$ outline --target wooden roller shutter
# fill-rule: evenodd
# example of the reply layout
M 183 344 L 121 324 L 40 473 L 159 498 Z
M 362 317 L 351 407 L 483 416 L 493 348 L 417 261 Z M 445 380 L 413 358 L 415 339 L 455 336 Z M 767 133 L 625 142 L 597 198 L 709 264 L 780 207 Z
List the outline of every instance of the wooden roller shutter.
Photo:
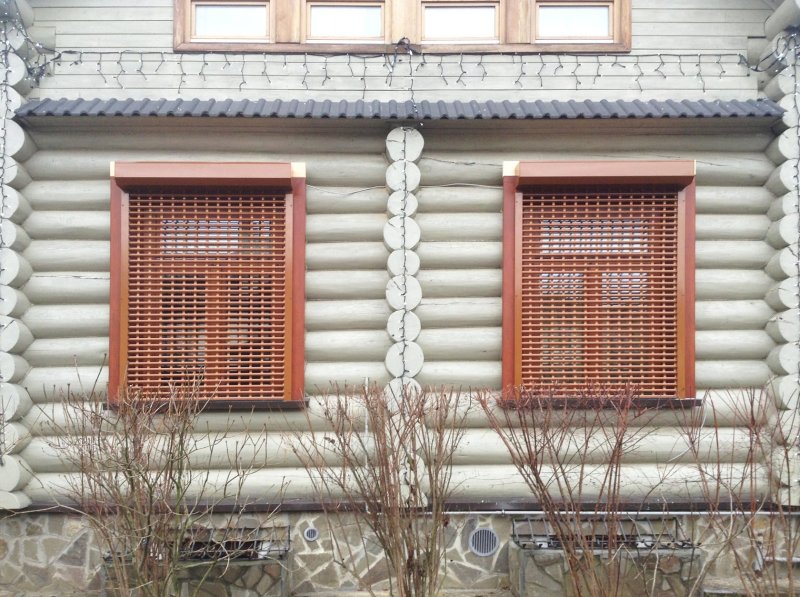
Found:
M 582 192 L 543 194 L 522 193 L 521 282 L 519 376 L 523 385 L 550 386 L 575 395 L 590 384 L 616 391 L 628 385 L 643 397 L 665 397 L 678 395 L 676 371 L 678 362 L 677 310 L 678 193 Z
M 602 178 L 599 167 L 589 168 L 592 184 L 584 184 L 581 169 L 569 168 L 570 177 L 559 178 L 545 167 L 534 172 L 531 186 L 521 185 L 518 193 L 515 184 L 506 186 L 506 208 L 514 211 L 506 217 L 506 251 L 514 253 L 505 260 L 504 306 L 513 308 L 513 313 L 504 316 L 504 384 L 546 389 L 564 397 L 579 396 L 589 388 L 615 393 L 627 388 L 642 398 L 671 398 L 693 396 L 693 188 L 660 180 L 652 184 L 634 167 L 636 185 L 618 175 Z
M 283 188 L 243 186 L 168 186 L 163 189 L 151 185 L 128 188 L 121 202 L 120 214 L 122 241 L 119 293 L 122 303 L 119 368 L 114 381 L 119 385 L 123 377 L 129 386 L 165 399 L 182 387 L 199 388 L 202 398 L 227 402 L 249 402 L 291 398 L 293 357 L 292 286 L 293 196 Z M 302 351 L 302 329 L 298 348 Z

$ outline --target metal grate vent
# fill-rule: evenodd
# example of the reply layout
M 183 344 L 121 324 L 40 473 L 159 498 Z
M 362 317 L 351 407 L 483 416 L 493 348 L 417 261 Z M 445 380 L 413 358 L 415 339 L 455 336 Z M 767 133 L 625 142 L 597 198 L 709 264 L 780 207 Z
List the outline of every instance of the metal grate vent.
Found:
M 494 530 L 486 528 L 475 529 L 470 535 L 469 540 L 469 549 L 473 554 L 484 557 L 490 556 L 496 552 L 499 546 L 499 538 Z
M 317 541 L 320 535 L 319 530 L 314 527 L 309 527 L 304 530 L 303 535 L 306 541 L 313 542 Z

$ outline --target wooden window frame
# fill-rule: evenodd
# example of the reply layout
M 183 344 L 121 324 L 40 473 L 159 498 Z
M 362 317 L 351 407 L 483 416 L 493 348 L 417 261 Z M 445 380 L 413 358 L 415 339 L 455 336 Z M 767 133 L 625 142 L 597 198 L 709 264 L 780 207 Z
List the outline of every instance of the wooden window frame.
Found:
M 308 4 L 327 0 L 270 0 L 270 14 L 271 42 L 265 43 L 232 40 L 224 41 L 207 41 L 191 40 L 191 28 L 192 0 L 174 0 L 174 50 L 180 52 L 300 53 L 330 54 L 359 52 L 393 53 L 400 38 L 409 38 L 413 52 L 438 54 L 458 53 L 622 53 L 631 51 L 631 0 L 347 0 L 346 4 L 382 4 L 384 8 L 384 29 L 385 43 L 363 42 L 326 42 L 308 41 Z M 423 43 L 423 6 L 439 5 L 471 5 L 497 4 L 498 10 L 499 43 L 492 43 L 447 41 Z M 612 41 L 582 40 L 537 41 L 535 17 L 538 4 L 606 4 L 612 7 Z M 220 3 L 236 3 L 236 0 L 216 0 Z
M 128 212 L 130 191 L 144 188 L 160 191 L 189 187 L 246 188 L 278 190 L 286 193 L 286 245 L 285 268 L 286 294 L 285 372 L 284 394 L 282 399 L 268 398 L 261 400 L 210 399 L 209 407 L 228 408 L 232 406 L 252 408 L 273 405 L 299 406 L 303 404 L 304 366 L 305 260 L 306 185 L 304 163 L 195 162 L 111 162 L 111 202 L 109 382 L 108 395 L 111 407 L 116 404 L 121 386 L 124 382 L 127 359 L 128 315 Z
M 502 360 L 502 389 L 504 396 L 512 398 L 521 384 L 521 342 L 520 313 L 522 298 L 520 251 L 522 239 L 521 213 L 523 189 L 565 190 L 571 188 L 625 187 L 642 191 L 652 188 L 669 188 L 677 191 L 678 200 L 677 295 L 677 334 L 678 355 L 676 372 L 678 396 L 664 396 L 666 403 L 672 399 L 695 400 L 695 162 L 686 160 L 670 161 L 566 161 L 508 162 L 504 164 L 503 181 L 504 197 L 503 201 Z

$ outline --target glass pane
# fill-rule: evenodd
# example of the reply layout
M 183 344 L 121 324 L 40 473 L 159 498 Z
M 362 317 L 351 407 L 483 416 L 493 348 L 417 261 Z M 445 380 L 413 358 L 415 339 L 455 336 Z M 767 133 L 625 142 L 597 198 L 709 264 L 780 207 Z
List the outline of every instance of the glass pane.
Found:
M 343 39 L 382 38 L 382 7 L 375 5 L 310 5 L 310 23 L 308 33 L 308 38 L 321 39 Z
M 268 4 L 255 5 L 251 4 L 194 4 L 194 36 L 200 38 L 245 38 L 268 39 Z
M 543 5 L 538 7 L 538 38 L 556 38 L 560 39 L 581 38 L 608 38 L 612 37 L 610 29 L 610 6 Z
M 495 39 L 497 38 L 496 21 L 496 6 L 424 6 L 424 39 L 429 40 Z

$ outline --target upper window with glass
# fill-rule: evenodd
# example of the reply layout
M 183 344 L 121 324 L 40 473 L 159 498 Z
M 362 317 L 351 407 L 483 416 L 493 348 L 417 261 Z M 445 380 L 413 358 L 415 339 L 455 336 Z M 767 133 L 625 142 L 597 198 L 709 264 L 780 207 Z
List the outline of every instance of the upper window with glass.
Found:
M 348 52 L 392 52 L 400 40 L 406 41 L 417 52 L 619 52 L 630 51 L 630 0 L 175 0 L 175 50 L 182 51 L 291 52 L 343 53 Z

